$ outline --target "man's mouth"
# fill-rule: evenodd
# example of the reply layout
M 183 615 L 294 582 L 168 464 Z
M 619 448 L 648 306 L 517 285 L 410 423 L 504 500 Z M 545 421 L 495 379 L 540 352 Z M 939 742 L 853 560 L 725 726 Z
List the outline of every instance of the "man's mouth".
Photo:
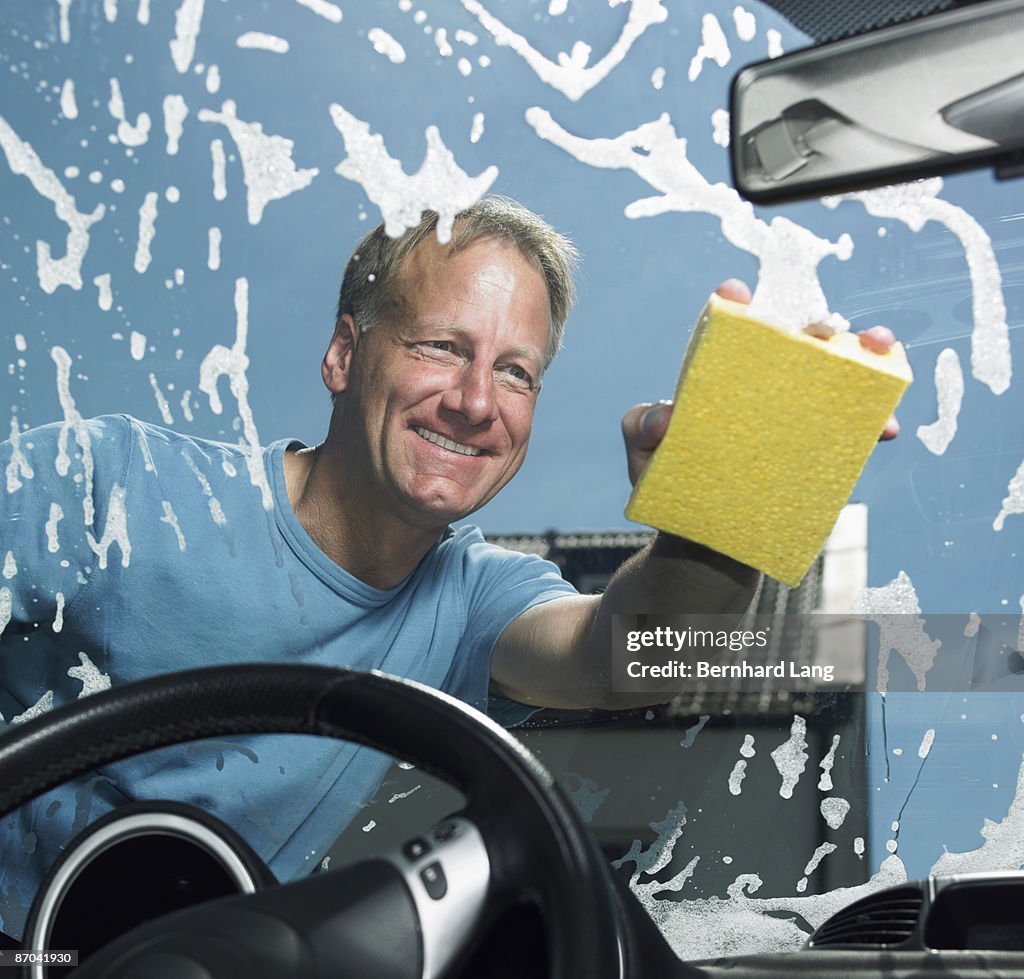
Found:
M 419 426 L 415 426 L 414 431 L 423 439 L 450 451 L 469 456 L 479 456 L 483 450 L 478 448 L 462 444 L 449 439 L 444 436 Z

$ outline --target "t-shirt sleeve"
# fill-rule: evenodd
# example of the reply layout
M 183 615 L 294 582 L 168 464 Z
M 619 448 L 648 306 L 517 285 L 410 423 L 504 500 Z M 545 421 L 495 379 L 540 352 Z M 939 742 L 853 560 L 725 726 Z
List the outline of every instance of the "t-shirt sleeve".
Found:
M 537 555 L 525 554 L 486 542 L 476 528 L 462 528 L 457 533 L 466 537 L 462 559 L 467 626 L 452 668 L 458 673 L 457 686 L 470 688 L 469 702 L 485 707 L 488 714 L 500 724 L 510 727 L 527 720 L 537 708 L 504 698 L 489 695 L 486 690 L 474 689 L 480 682 L 479 677 L 489 682 L 490 660 L 497 639 L 512 620 L 532 607 L 557 598 L 578 594 L 575 588 L 563 578 L 557 566 Z

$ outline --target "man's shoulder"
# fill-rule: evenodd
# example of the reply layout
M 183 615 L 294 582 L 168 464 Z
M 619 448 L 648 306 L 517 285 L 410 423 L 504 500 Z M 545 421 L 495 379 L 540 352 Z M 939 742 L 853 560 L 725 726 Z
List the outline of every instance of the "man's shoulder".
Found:
M 248 446 L 190 434 L 148 422 L 128 414 L 104 414 L 87 418 L 73 417 L 21 431 L 12 430 L 11 439 L 0 444 L 17 464 L 36 470 L 54 470 L 62 476 L 71 468 L 83 470 L 86 476 L 124 483 L 131 474 L 153 473 L 166 477 L 180 469 L 184 478 L 210 483 L 233 477 L 247 468 Z
M 449 527 L 441 542 L 440 549 L 447 549 L 449 554 L 460 562 L 467 577 L 492 573 L 503 573 L 513 569 L 522 569 L 532 576 L 554 575 L 560 577 L 557 567 L 538 553 L 532 553 L 506 546 L 503 542 L 488 540 L 478 525 L 466 524 L 455 527 Z

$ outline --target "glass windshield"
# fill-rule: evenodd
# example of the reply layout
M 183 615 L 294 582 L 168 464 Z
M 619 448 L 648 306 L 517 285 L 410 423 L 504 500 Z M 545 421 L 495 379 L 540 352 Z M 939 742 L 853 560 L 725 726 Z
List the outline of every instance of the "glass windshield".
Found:
M 809 42 L 763 3 L 666 4 L 660 0 L 437 0 L 433 3 L 290 0 L 259 6 L 223 0 L 6 0 L 0 39 L 0 413 L 12 442 L 42 423 L 62 422 L 73 447 L 83 419 L 112 413 L 249 450 L 287 438 L 314 445 L 325 436 L 331 409 L 317 369 L 331 336 L 342 266 L 360 236 L 383 220 L 397 233 L 431 207 L 446 219 L 487 192 L 516 197 L 574 240 L 583 257 L 579 296 L 562 353 L 545 375 L 527 462 L 513 483 L 471 519 L 490 538 L 558 560 L 583 591 L 600 589 L 614 563 L 647 539 L 622 513 L 628 493 L 619 421 L 631 404 L 671 397 L 688 335 L 711 290 L 729 276 L 747 280 L 776 319 L 831 319 L 839 329 L 888 325 L 905 346 L 916 379 L 899 407 L 902 435 L 874 451 L 824 555 L 800 590 L 767 584 L 762 611 L 859 617 L 869 644 L 881 638 L 893 686 L 883 694 L 871 668 L 859 686 L 809 684 L 791 697 L 684 692 L 670 704 L 613 716 L 537 714 L 521 735 L 562 780 L 613 861 L 683 958 L 798 947 L 830 913 L 868 891 L 933 872 L 1018 868 L 1024 861 L 1024 701 L 1012 682 L 1022 669 L 1024 478 L 1021 384 L 1012 376 L 1023 340 L 1018 188 L 982 172 L 819 202 L 755 210 L 728 186 L 728 85 L 736 68 Z M 120 563 L 134 536 L 178 533 L 176 497 L 153 526 L 97 526 L 94 551 Z M 3 527 L 0 621 L 11 619 L 10 592 L 28 530 Z M 1 708 L 11 724 L 52 707 L 52 684 L 43 677 L 32 694 Z M 85 694 L 109 682 L 110 664 L 70 660 Z M 987 641 L 1002 671 L 979 684 L 974 665 Z M 16 450 L 5 476 L 10 500 L 29 474 Z M 371 847 L 378 818 L 359 814 L 351 828 Z M 794 506 L 815 507 L 816 487 L 793 485 Z M 60 517 L 51 511 L 32 539 L 56 535 Z M 236 474 L 262 493 L 257 467 Z M 409 772 L 383 800 L 420 781 Z

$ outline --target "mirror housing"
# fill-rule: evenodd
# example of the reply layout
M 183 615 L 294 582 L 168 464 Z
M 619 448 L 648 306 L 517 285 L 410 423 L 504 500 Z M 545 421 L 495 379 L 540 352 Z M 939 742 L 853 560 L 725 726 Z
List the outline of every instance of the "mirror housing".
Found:
M 858 190 L 993 165 L 999 178 L 1024 174 L 1024 0 L 989 0 L 803 50 L 745 67 L 734 77 L 730 98 L 730 155 L 734 187 L 752 202 L 769 204 Z

